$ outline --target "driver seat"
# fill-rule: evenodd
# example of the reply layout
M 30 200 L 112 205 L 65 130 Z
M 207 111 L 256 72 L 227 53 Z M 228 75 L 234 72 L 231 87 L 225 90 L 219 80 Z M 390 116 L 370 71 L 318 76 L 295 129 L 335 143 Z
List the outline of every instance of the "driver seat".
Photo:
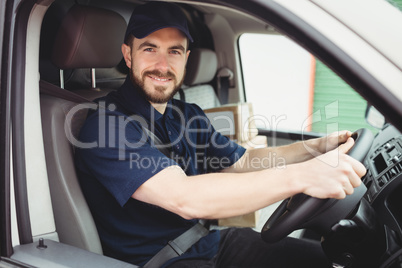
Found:
M 86 117 L 87 109 L 81 109 L 70 118 L 67 117 L 72 108 L 81 102 L 79 96 L 74 102 L 74 94 L 57 86 L 41 81 L 40 85 L 41 93 L 40 99 L 46 162 L 53 210 L 55 219 L 56 229 L 60 242 L 90 251 L 95 253 L 102 254 L 102 247 L 94 221 L 79 184 L 74 163 L 74 148 L 70 142 L 71 138 L 68 133 L 76 137 Z M 60 69 L 89 68 L 110 68 L 116 66 L 122 58 L 120 48 L 126 27 L 126 22 L 120 15 L 112 11 L 86 6 L 75 5 L 68 12 L 64 18 L 55 40 L 52 59 L 53 63 Z M 89 92 L 92 89 L 83 89 Z M 94 94 L 100 95 L 99 91 Z M 106 93 L 111 90 L 105 90 Z

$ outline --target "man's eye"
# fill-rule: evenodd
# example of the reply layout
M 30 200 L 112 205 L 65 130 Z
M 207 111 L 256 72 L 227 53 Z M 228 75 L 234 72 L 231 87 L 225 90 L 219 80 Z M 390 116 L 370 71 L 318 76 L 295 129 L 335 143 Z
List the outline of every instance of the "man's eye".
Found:
M 172 50 L 171 53 L 173 54 L 180 55 L 181 54 L 180 51 L 176 50 Z
M 153 51 L 153 48 L 148 48 L 144 49 L 144 51 L 151 52 Z

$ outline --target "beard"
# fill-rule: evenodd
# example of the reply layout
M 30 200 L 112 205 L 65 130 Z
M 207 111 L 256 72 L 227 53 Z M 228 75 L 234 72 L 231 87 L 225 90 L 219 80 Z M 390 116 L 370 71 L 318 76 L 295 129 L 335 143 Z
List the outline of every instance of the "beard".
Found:
M 149 71 L 144 72 L 141 78 L 135 75 L 132 69 L 130 69 L 130 79 L 133 85 L 141 94 L 147 100 L 152 103 L 159 103 L 157 104 L 167 103 L 180 89 L 183 83 L 185 75 L 185 71 L 181 80 L 181 81 L 177 82 L 176 76 L 171 72 L 163 73 L 157 70 Z M 156 93 L 152 95 L 152 92 L 147 91 L 145 87 L 145 77 L 150 76 L 162 77 L 172 79 L 174 85 L 173 89 L 169 94 L 167 87 L 161 86 L 156 86 L 155 89 Z

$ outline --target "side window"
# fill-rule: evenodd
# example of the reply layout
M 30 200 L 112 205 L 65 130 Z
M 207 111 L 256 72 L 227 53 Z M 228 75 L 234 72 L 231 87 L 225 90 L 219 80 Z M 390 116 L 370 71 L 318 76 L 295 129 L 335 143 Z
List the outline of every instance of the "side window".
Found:
M 243 34 L 239 40 L 239 44 L 243 75 L 246 100 L 253 104 L 256 125 L 260 128 L 267 128 L 273 130 L 304 132 L 309 131 L 321 133 L 330 133 L 334 131 L 346 129 L 353 131 L 362 127 L 369 128 L 374 132 L 378 131 L 366 124 L 365 117 L 366 101 L 331 70 L 305 50 L 286 37 L 279 35 L 255 34 Z

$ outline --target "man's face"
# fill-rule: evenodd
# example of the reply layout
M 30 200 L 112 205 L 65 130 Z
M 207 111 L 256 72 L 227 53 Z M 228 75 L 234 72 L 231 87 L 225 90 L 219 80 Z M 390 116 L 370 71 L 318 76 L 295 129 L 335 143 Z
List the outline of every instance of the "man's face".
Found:
M 123 54 L 127 65 L 130 69 L 130 77 L 133 84 L 139 88 L 147 99 L 152 103 L 166 103 L 180 88 L 184 78 L 185 72 L 185 66 L 189 53 L 187 49 L 187 40 L 181 31 L 175 28 L 164 28 L 153 33 L 141 39 L 134 38 L 134 40 L 131 48 L 124 44 L 122 48 Z

